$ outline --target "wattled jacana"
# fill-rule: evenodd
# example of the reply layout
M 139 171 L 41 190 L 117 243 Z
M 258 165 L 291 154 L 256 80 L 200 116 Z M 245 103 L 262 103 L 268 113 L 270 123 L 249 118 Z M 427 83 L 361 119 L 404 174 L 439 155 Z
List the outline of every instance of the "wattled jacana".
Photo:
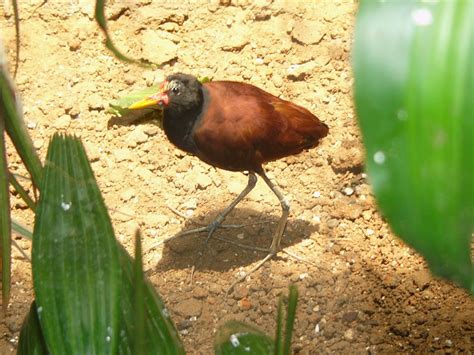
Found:
M 207 227 L 208 239 L 229 213 L 256 185 L 257 178 L 256 174 L 260 175 L 280 201 L 282 209 L 282 215 L 279 221 L 267 256 L 251 272 L 255 270 L 277 253 L 286 224 L 290 207 L 288 201 L 266 175 L 262 166 L 266 162 L 273 161 L 317 146 L 320 139 L 328 135 L 328 127 L 306 109 L 272 95 L 250 84 L 228 81 L 215 81 L 202 84 L 193 76 L 180 73 L 169 75 L 160 86 L 160 91 L 154 95 L 132 105 L 129 109 L 139 109 L 160 105 L 163 109 L 163 129 L 169 140 L 177 147 L 196 156 L 206 163 L 219 168 L 232 171 L 248 171 L 248 184 L 236 199 Z

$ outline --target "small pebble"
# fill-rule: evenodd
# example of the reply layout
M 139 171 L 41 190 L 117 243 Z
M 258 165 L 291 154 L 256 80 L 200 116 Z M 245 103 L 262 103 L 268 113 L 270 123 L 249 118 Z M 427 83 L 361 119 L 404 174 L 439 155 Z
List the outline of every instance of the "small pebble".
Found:
M 346 187 L 344 190 L 344 192 L 347 196 L 351 196 L 354 192 L 354 189 L 350 187 Z

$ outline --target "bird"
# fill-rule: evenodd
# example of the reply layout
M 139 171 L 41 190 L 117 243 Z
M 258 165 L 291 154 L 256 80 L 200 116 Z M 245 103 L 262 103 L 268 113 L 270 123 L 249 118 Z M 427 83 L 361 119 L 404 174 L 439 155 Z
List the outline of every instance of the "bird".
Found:
M 205 229 L 208 233 L 206 242 L 238 203 L 255 187 L 259 175 L 279 200 L 282 211 L 266 257 L 245 275 L 252 273 L 277 254 L 285 229 L 290 209 L 289 201 L 272 181 L 268 177 L 263 167 L 265 163 L 301 153 L 306 150 L 316 147 L 329 131 L 329 127 L 307 109 L 273 95 L 251 84 L 234 81 L 209 81 L 203 84 L 194 76 L 182 73 L 175 73 L 166 77 L 155 94 L 147 97 L 129 106 L 130 110 L 149 108 L 158 108 L 163 110 L 162 126 L 169 141 L 178 148 L 195 156 L 207 164 L 221 169 L 248 174 L 248 183 L 244 189 Z

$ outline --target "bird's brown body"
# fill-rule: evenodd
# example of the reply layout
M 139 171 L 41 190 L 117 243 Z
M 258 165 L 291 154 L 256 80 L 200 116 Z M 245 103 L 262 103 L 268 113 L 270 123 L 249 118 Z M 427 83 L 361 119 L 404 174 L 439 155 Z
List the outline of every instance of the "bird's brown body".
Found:
M 303 150 L 315 147 L 321 138 L 327 135 L 328 130 L 327 126 L 321 123 L 318 118 L 307 110 L 290 102 L 278 98 L 254 86 L 243 83 L 227 81 L 217 81 L 203 84 L 204 100 L 204 111 L 193 127 L 193 137 L 197 150 L 193 153 L 205 162 L 223 169 L 234 171 L 260 171 L 262 164 L 302 152 Z

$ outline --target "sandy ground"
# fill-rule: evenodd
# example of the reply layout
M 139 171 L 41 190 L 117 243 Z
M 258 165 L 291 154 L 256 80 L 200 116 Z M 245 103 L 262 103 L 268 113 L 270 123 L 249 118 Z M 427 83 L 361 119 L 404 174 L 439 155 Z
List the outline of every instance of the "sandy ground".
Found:
M 44 157 L 50 137 L 57 131 L 79 135 L 87 148 L 92 165 L 110 212 L 118 239 L 130 249 L 133 232 L 138 225 L 143 230 L 146 272 L 167 304 L 189 354 L 210 354 L 216 328 L 229 318 L 252 322 L 269 334 L 274 334 L 277 299 L 290 283 L 297 284 L 300 294 L 293 348 L 295 353 L 423 353 L 432 351 L 470 353 L 474 345 L 474 301 L 465 291 L 431 277 L 422 259 L 394 236 L 377 210 L 363 166 L 363 153 L 351 95 L 353 81 L 350 63 L 356 5 L 343 2 L 308 3 L 293 1 L 192 1 L 178 6 L 171 1 L 108 1 L 109 26 L 118 46 L 134 57 L 166 64 L 159 70 L 149 70 L 117 61 L 103 46 L 103 38 L 94 21 L 92 1 L 36 1 L 20 2 L 21 24 L 21 60 L 16 83 L 23 100 L 26 121 L 38 152 Z M 226 296 L 227 286 L 266 255 L 212 239 L 201 261 L 198 253 L 204 239 L 196 234 L 152 248 L 158 241 L 211 220 L 246 186 L 245 175 L 218 170 L 174 148 L 154 123 L 122 124 L 105 111 L 110 101 L 128 91 L 158 83 L 167 74 L 179 71 L 220 79 L 246 81 L 309 109 L 330 126 L 330 134 L 317 149 L 266 165 L 267 171 L 291 200 L 291 212 L 282 248 L 307 260 L 301 263 L 283 252 Z M 261 180 L 254 192 L 229 216 L 228 223 L 247 225 L 240 229 L 220 229 L 216 235 L 244 244 L 267 248 L 281 211 L 278 201 Z M 7 315 L 0 321 L 0 354 L 15 353 L 21 323 L 33 298 L 30 263 L 14 250 L 12 299 Z M 6 6 L 0 20 L 3 40 L 10 59 L 14 59 L 14 28 L 11 8 Z M 17 195 L 12 199 L 13 216 L 31 226 L 33 218 Z M 10 148 L 10 169 L 24 174 L 18 159 Z M 29 253 L 31 243 L 16 236 L 15 240 Z M 192 265 L 198 265 L 192 285 L 190 279 Z M 185 221 L 174 209 L 189 217 Z

